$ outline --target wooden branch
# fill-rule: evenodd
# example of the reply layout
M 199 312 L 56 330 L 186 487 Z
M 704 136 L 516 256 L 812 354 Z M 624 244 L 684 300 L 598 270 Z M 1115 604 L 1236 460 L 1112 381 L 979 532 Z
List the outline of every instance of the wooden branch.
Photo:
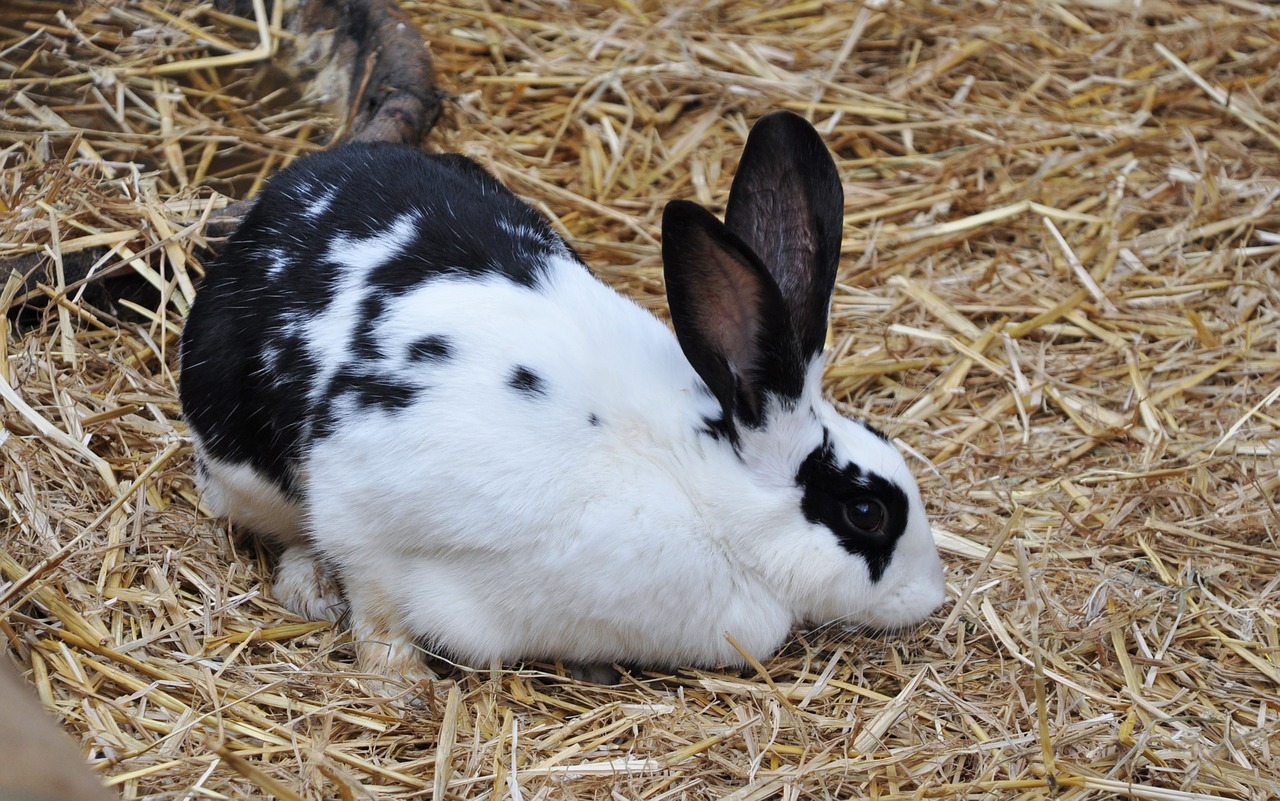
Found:
M 416 27 L 392 0 L 302 0 L 300 8 L 285 20 L 285 26 L 293 35 L 294 45 L 286 51 L 277 51 L 276 65 L 293 81 L 310 84 L 315 92 L 328 98 L 345 120 L 333 144 L 345 141 L 391 142 L 420 146 L 438 119 L 446 94 L 436 86 L 430 53 Z M 17 274 L 24 280 L 15 305 L 42 306 L 48 297 L 38 284 L 52 284 L 44 258 L 0 261 L 0 275 Z M 252 204 L 244 198 L 210 215 L 204 234 L 216 243 L 232 233 Z M 108 268 L 94 275 L 78 274 L 67 277 L 68 282 L 111 283 L 112 293 L 94 293 L 107 308 L 111 305 L 107 296 L 124 287 L 131 270 Z M 252 20 L 255 15 L 253 0 L 215 0 L 217 10 Z M 97 248 L 80 254 L 75 264 L 91 265 L 106 251 Z
M 301 38 L 292 63 L 285 67 L 300 78 L 322 84 L 318 88 L 336 99 L 347 108 L 346 123 L 337 141 L 392 142 L 418 146 L 437 121 L 446 94 L 436 86 L 430 53 L 415 27 L 392 0 L 310 0 L 293 18 L 291 28 Z M 252 203 L 246 198 L 212 214 L 205 231 L 210 239 L 222 239 L 232 233 Z M 235 0 L 236 13 L 244 14 L 248 0 Z

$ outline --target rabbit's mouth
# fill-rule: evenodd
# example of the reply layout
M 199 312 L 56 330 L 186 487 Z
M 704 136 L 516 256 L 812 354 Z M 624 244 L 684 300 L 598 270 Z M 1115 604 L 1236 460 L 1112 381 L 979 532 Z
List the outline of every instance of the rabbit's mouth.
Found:
M 854 637 L 862 636 L 880 639 L 895 639 L 913 636 L 921 627 L 928 617 L 911 620 L 885 622 L 868 620 L 857 613 L 842 618 L 826 622 L 808 629 L 805 633 L 813 637 L 842 636 Z

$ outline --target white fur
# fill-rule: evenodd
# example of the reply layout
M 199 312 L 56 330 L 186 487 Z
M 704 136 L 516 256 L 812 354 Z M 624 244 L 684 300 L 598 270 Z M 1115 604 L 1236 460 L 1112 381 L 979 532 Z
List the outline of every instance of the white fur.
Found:
M 741 664 L 725 633 L 758 658 L 772 653 L 797 623 L 848 622 L 890 627 L 920 620 L 942 601 L 941 568 L 913 482 L 898 452 L 860 426 L 843 419 L 819 396 L 820 364 L 810 370 L 810 389 L 798 410 L 772 410 L 769 426 L 743 435 L 741 459 L 725 441 L 694 432 L 719 411 L 664 325 L 566 259 L 556 259 L 545 288 L 531 291 L 502 280 L 437 279 L 399 299 L 379 330 L 388 351 L 429 332 L 449 335 L 457 355 L 437 365 L 403 364 L 430 387 L 420 402 L 394 413 L 368 411 L 347 418 L 309 453 L 308 508 L 314 543 L 330 563 L 340 565 L 354 616 L 389 616 L 399 623 L 383 636 L 425 638 L 474 665 L 496 658 L 551 657 L 580 662 L 621 660 L 641 664 Z M 872 585 L 863 559 L 845 552 L 830 531 L 803 518 L 794 471 L 823 436 L 819 419 L 834 430 L 838 448 L 907 489 L 914 519 L 882 581 Z M 546 397 L 529 397 L 504 385 L 514 365 L 527 366 L 545 381 Z M 334 327 L 319 348 L 346 339 L 359 320 L 330 313 L 325 324 Z
M 272 278 L 278 278 L 288 266 L 288 257 L 285 252 L 279 249 L 271 249 L 263 254 L 263 260 L 267 263 L 266 271 L 268 276 Z
M 303 214 L 313 219 L 321 217 L 329 208 L 337 194 L 337 189 L 329 189 L 305 206 Z
M 248 463 L 231 463 L 211 458 L 207 455 L 199 437 L 193 434 L 193 438 L 203 472 L 199 475 L 198 485 L 203 503 L 218 516 L 226 516 L 254 531 L 271 536 L 287 546 L 305 541 L 301 514 L 296 504 L 283 493 L 276 484 L 258 474 Z

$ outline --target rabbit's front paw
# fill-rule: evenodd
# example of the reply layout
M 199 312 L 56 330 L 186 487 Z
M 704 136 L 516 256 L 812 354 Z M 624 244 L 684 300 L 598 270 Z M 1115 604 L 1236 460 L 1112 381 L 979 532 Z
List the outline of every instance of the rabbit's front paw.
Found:
M 353 594 L 351 636 L 355 645 L 357 661 L 360 670 L 368 675 L 364 682 L 371 693 L 389 697 L 403 696 L 406 689 L 437 680 L 437 675 L 425 664 L 423 650 L 416 644 L 414 636 L 391 615 L 385 599 L 378 603 L 379 594 L 366 592 Z
M 346 614 L 347 604 L 342 595 L 339 584 L 311 549 L 299 544 L 285 549 L 280 558 L 272 588 L 272 595 L 289 610 L 309 620 L 337 622 Z

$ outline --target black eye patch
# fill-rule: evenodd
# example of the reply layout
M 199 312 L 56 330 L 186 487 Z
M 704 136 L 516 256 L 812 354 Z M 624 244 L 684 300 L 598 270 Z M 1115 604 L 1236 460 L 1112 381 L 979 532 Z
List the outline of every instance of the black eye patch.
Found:
M 826 526 L 833 532 L 844 549 L 865 559 L 873 581 L 879 581 L 891 561 L 897 542 L 905 530 L 909 513 L 908 499 L 900 487 L 878 475 L 864 471 L 854 463 L 838 464 L 828 434 L 824 433 L 824 442 L 807 456 L 797 472 L 796 483 L 803 490 L 802 511 L 809 522 Z

